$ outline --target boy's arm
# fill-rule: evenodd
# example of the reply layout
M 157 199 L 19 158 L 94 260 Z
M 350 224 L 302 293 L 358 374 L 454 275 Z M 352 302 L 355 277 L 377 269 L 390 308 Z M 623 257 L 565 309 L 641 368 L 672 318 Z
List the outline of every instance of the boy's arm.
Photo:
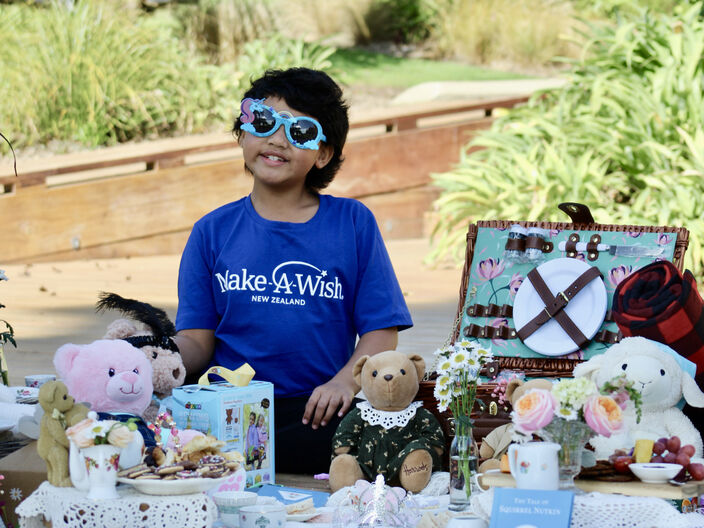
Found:
M 176 343 L 179 349 L 187 374 L 192 374 L 202 372 L 208 365 L 214 351 L 214 330 L 206 329 L 185 329 L 179 331 L 173 339 Z
M 383 351 L 396 349 L 398 342 L 398 331 L 396 327 L 371 331 L 360 336 L 358 343 L 353 354 L 343 368 L 328 382 L 315 388 L 307 403 L 302 420 L 304 424 L 311 423 L 312 429 L 317 429 L 319 425 L 325 426 L 337 411 L 339 416 L 343 416 L 349 408 L 354 397 L 361 388 L 354 380 L 352 374 L 354 365 L 358 359 L 365 355 L 371 356 Z

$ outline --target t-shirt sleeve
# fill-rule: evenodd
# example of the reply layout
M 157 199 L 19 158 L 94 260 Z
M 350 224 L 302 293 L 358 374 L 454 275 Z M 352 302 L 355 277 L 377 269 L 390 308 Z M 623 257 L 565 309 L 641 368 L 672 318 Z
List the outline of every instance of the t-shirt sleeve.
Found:
M 197 224 L 192 230 L 181 258 L 178 279 L 178 307 L 175 325 L 177 331 L 185 329 L 215 329 L 218 323 L 218 318 L 211 285 L 212 266 L 207 257 L 207 248 L 204 235 Z
M 358 229 L 359 265 L 354 313 L 355 323 L 359 336 L 374 330 L 395 327 L 401 330 L 411 327 L 413 323 L 385 245 L 373 214 L 365 208 L 366 214 Z

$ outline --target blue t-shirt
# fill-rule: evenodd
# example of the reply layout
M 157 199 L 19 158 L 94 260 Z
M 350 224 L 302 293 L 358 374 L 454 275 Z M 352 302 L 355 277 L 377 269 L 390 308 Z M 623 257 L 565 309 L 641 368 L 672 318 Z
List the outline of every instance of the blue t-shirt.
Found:
M 178 284 L 179 303 L 176 321 L 177 329 L 213 329 L 215 333 L 215 350 L 212 364 L 233 369 L 247 362 L 256 370 L 255 379 L 273 382 L 276 396 L 297 396 L 310 394 L 315 387 L 330 380 L 346 363 L 354 351 L 357 335 L 388 327 L 409 328 L 412 321 L 373 214 L 357 200 L 321 195 L 318 211 L 307 223 L 271 221 L 260 217 L 253 207 L 249 196 L 219 208 L 199 220 L 194 226 L 181 259 Z

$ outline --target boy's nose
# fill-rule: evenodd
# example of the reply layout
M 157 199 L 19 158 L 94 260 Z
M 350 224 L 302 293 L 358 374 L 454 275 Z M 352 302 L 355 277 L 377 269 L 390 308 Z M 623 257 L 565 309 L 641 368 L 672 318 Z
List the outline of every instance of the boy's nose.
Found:
M 288 140 L 285 134 L 284 126 L 280 126 L 272 135 L 268 136 L 268 142 L 273 145 L 284 146 L 288 144 Z

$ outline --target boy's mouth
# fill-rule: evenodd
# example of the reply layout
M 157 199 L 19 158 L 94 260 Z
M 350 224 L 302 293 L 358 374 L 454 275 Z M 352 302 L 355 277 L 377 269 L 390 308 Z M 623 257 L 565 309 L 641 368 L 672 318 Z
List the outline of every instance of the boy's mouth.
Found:
M 278 154 L 270 152 L 265 152 L 261 154 L 261 156 L 273 162 L 280 163 L 287 162 L 288 160 L 282 156 Z

